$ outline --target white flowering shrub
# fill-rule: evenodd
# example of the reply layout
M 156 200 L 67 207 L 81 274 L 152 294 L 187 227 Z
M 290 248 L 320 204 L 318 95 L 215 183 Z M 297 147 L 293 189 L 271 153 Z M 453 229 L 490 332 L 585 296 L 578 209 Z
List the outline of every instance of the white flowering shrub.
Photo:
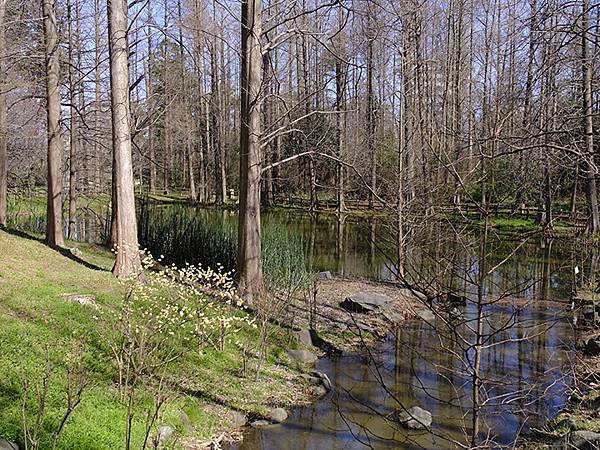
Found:
M 123 394 L 140 376 L 158 371 L 179 358 L 188 351 L 201 351 L 207 346 L 223 349 L 228 338 L 242 326 L 253 323 L 247 316 L 239 314 L 240 299 L 237 295 L 231 274 L 219 267 L 215 270 L 191 265 L 180 268 L 173 265 L 164 267 L 147 252 L 142 252 L 142 263 L 145 270 L 143 282 L 137 279 L 125 280 L 128 290 L 122 304 L 107 312 L 112 328 L 111 350 L 119 372 L 119 385 Z

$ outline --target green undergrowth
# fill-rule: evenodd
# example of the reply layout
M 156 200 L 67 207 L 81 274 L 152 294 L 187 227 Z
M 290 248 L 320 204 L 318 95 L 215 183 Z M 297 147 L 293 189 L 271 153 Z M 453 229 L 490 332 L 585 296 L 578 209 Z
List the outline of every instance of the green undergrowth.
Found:
M 36 238 L 0 230 L 0 252 L 3 256 L 0 268 L 0 320 L 3 324 L 0 336 L 0 436 L 24 446 L 23 431 L 23 408 L 30 422 L 35 420 L 40 405 L 36 387 L 40 387 L 48 366 L 52 368 L 40 436 L 41 448 L 51 448 L 52 436 L 66 408 L 67 370 L 75 361 L 84 369 L 88 383 L 79 405 L 70 417 L 58 442 L 59 449 L 107 449 L 124 448 L 126 406 L 118 391 L 118 373 L 107 338 L 113 325 L 102 312 L 116 310 L 124 300 L 128 287 L 113 278 L 110 272 L 114 255 L 99 246 L 68 243 L 70 247 L 77 245 L 79 252 L 57 251 L 49 248 Z M 296 371 L 285 364 L 285 349 L 294 345 L 285 330 L 275 328 L 271 334 L 266 363 L 258 382 L 252 369 L 259 338 L 257 329 L 242 325 L 233 339 L 227 340 L 222 349 L 212 346 L 187 352 L 184 357 L 169 365 L 166 373 L 167 387 L 163 393 L 166 400 L 154 428 L 163 425 L 173 426 L 179 439 L 176 449 L 188 438 L 206 438 L 231 426 L 231 411 L 236 410 L 256 415 L 265 415 L 273 406 L 288 405 L 298 400 L 300 390 L 295 386 Z M 132 448 L 141 448 L 147 415 L 157 398 L 151 386 L 155 379 L 138 387 L 136 408 L 132 423 Z M 65 294 L 92 295 L 99 308 L 69 301 Z M 242 318 L 247 314 L 239 309 L 233 313 Z M 24 381 L 30 385 L 29 394 L 25 396 Z M 184 347 L 189 343 L 181 341 L 174 345 Z

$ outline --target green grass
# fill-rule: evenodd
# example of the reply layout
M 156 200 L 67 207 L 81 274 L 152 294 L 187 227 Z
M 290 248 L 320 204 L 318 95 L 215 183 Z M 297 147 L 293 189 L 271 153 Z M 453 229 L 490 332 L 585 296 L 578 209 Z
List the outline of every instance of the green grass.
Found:
M 126 287 L 113 278 L 109 271 L 113 263 L 112 254 L 99 247 L 77 243 L 84 260 L 98 269 L 89 268 L 34 239 L 0 231 L 0 252 L 3 256 L 0 272 L 0 320 L 3 324 L 0 340 L 0 436 L 23 444 L 21 410 L 23 377 L 32 383 L 42 378 L 45 356 L 47 352 L 56 371 L 49 393 L 42 448 L 48 448 L 51 434 L 64 410 L 66 385 L 65 360 L 82 346 L 84 363 L 92 385 L 84 393 L 82 403 L 71 417 L 59 442 L 60 449 L 106 449 L 123 448 L 125 407 L 117 394 L 116 373 L 107 344 L 102 337 L 106 335 L 106 321 L 97 319 L 98 314 L 93 308 L 64 300 L 63 294 L 93 294 L 102 309 L 111 309 L 122 301 Z M 223 352 L 209 348 L 202 353 L 192 352 L 169 368 L 172 382 L 168 392 L 169 400 L 157 425 L 170 424 L 182 435 L 206 438 L 230 425 L 230 413 L 233 409 L 264 414 L 274 405 L 286 405 L 298 400 L 298 390 L 294 389 L 295 372 L 280 363 L 280 356 L 288 343 L 288 334 L 275 327 L 264 372 L 259 382 L 255 382 L 252 370 L 244 377 L 240 347 L 234 342 L 228 343 Z M 151 391 L 141 388 L 137 412 L 133 422 L 134 448 L 140 448 L 144 427 L 144 410 L 152 405 Z M 251 348 L 257 347 L 257 330 L 245 327 L 236 339 Z M 26 402 L 28 414 L 35 416 L 37 400 L 33 394 Z M 192 428 L 186 427 L 182 412 L 192 421 Z

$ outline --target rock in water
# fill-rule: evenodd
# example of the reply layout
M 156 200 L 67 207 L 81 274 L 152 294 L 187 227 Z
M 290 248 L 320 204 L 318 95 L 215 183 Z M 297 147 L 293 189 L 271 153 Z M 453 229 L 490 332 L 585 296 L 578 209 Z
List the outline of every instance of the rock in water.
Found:
M 288 414 L 286 410 L 282 408 L 274 408 L 270 413 L 270 420 L 275 423 L 281 423 L 288 419 Z
M 430 412 L 423 409 L 417 406 L 413 406 L 406 411 L 400 412 L 398 417 L 401 424 L 410 429 L 425 429 L 431 426 L 432 422 L 432 415 Z
M 340 307 L 348 311 L 353 312 L 361 313 L 378 312 L 386 309 L 390 307 L 392 303 L 392 299 L 388 296 L 383 294 L 372 292 L 362 292 L 353 294 L 346 298 L 340 303 Z
M 268 426 L 272 424 L 269 421 L 265 420 L 256 420 L 249 425 L 254 428 L 258 428 Z
M 557 450 L 570 450 L 574 449 L 583 450 L 595 450 L 600 448 L 600 433 L 590 431 L 580 430 L 576 431 L 570 432 L 559 441 L 552 446 L 552 449 Z
M 288 350 L 288 354 L 292 360 L 296 362 L 301 365 L 313 365 L 317 362 L 318 358 L 315 354 L 307 350 L 302 349 L 300 350 Z

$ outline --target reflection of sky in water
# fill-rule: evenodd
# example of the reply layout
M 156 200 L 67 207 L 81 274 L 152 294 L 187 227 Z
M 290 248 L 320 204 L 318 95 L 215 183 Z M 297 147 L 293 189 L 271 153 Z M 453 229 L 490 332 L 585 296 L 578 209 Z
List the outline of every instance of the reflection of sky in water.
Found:
M 376 449 L 393 448 L 455 448 L 450 440 L 464 442 L 470 430 L 471 380 L 465 376 L 463 364 L 447 352 L 440 352 L 438 335 L 429 327 L 420 322 L 411 322 L 401 329 L 397 337 L 391 337 L 373 350 L 370 358 L 362 354 L 347 355 L 337 358 L 320 360 L 318 369 L 327 373 L 336 385 L 335 391 L 313 405 L 295 410 L 285 425 L 250 431 L 240 449 L 295 449 L 364 449 L 366 440 Z M 507 330 L 497 339 L 514 339 L 512 343 L 492 347 L 482 354 L 482 372 L 486 379 L 487 396 L 501 398 L 485 409 L 482 429 L 484 434 L 491 427 L 496 443 L 511 443 L 518 430 L 542 425 L 546 417 L 556 414 L 566 401 L 566 391 L 562 382 L 560 367 L 568 362 L 563 340 L 568 340 L 571 332 L 568 324 L 555 315 L 555 309 L 530 308 L 519 312 L 519 326 Z M 432 434 L 406 431 L 392 420 L 394 414 L 415 404 L 429 410 L 433 416 Z M 489 312 L 494 321 L 487 328 L 512 317 L 512 307 L 495 307 Z M 547 332 L 530 340 L 520 340 L 533 324 L 548 323 Z M 457 351 L 456 343 L 444 339 L 444 344 Z M 526 392 L 526 396 L 507 395 L 519 389 Z M 467 310 L 467 318 L 475 313 Z

